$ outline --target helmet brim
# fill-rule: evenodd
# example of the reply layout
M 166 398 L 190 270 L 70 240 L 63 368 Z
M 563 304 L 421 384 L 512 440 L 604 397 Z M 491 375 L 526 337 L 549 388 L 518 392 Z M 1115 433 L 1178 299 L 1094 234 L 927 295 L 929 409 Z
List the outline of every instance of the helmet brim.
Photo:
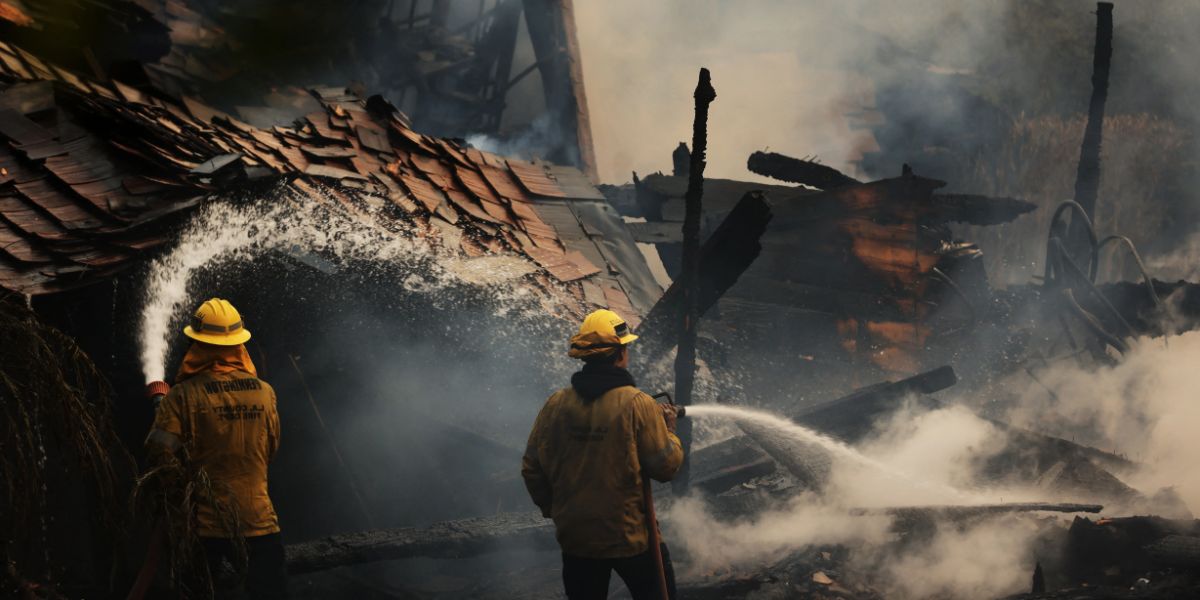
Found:
M 188 325 L 184 329 L 183 333 L 188 337 L 196 341 L 208 344 L 222 346 L 237 346 L 243 344 L 252 338 L 249 330 L 243 328 L 231 334 L 223 335 L 212 334 L 201 332 L 197 332 L 192 326 Z

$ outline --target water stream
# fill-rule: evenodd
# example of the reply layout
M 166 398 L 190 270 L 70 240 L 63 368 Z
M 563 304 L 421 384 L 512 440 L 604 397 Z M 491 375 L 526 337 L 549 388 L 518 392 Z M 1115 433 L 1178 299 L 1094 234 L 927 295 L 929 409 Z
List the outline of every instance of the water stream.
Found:
M 722 418 L 752 425 L 769 431 L 773 434 L 803 444 L 815 446 L 827 453 L 836 461 L 868 469 L 900 484 L 920 488 L 940 497 L 960 503 L 979 503 L 987 501 L 975 494 L 963 491 L 943 483 L 929 481 L 865 455 L 841 441 L 798 424 L 786 418 L 766 411 L 734 406 L 711 404 L 699 404 L 687 407 L 687 416 L 691 418 Z
M 384 215 L 357 218 L 343 211 L 323 208 L 334 200 L 324 203 L 300 196 L 293 190 L 282 188 L 252 202 L 212 201 L 198 210 L 180 236 L 174 248 L 151 263 L 145 283 L 145 303 L 140 325 L 141 365 L 147 382 L 165 379 L 165 363 L 171 343 L 179 334 L 177 325 L 201 300 L 190 287 L 195 273 L 202 268 L 228 265 L 231 270 L 252 268 L 256 258 L 270 251 L 285 252 L 298 257 L 315 257 L 319 260 L 351 261 L 388 267 L 389 282 L 407 291 L 433 294 L 452 285 L 470 285 L 490 289 L 493 293 L 510 296 L 501 305 L 518 307 L 528 291 L 522 286 L 502 285 L 536 270 L 530 262 L 513 255 L 489 256 L 467 259 L 457 251 L 459 230 L 448 225 L 438 231 L 442 246 L 415 237 L 412 228 L 395 219 Z

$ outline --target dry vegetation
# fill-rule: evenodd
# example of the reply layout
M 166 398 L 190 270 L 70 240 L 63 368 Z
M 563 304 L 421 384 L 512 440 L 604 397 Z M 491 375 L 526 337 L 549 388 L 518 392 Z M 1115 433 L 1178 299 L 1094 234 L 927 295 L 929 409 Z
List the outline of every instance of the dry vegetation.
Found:
M 0 531 L 4 531 L 0 554 L 4 569 L 0 573 L 0 594 L 29 589 L 32 581 L 42 582 L 43 589 L 53 589 L 57 574 L 51 563 L 57 545 L 78 544 L 82 540 L 54 536 L 54 520 L 49 503 L 65 495 L 76 494 L 80 483 L 98 500 L 95 513 L 90 515 L 94 534 L 107 534 L 110 540 L 124 521 L 116 471 L 132 464 L 112 429 L 107 383 L 91 361 L 68 336 L 38 320 L 19 295 L 0 295 L 0 488 Z
M 239 535 L 237 507 L 219 501 L 214 489 L 219 484 L 213 482 L 203 468 L 196 468 L 184 457 L 163 452 L 155 457 L 155 464 L 138 478 L 132 494 L 133 513 L 151 519 L 154 523 L 150 544 L 159 546 L 150 550 L 167 553 L 171 585 L 185 598 L 213 598 L 215 591 L 215 574 L 210 574 L 198 531 L 197 504 L 203 502 L 214 507 L 217 517 L 230 532 L 234 541 L 235 561 L 234 569 L 241 575 L 245 572 L 247 557 L 244 538 Z
M 998 285 L 1025 283 L 1040 272 L 1050 217 L 1057 205 L 1073 196 L 1076 170 L 1085 121 L 1082 116 L 1065 119 L 1057 116 L 1023 117 L 1015 118 L 1009 131 L 992 153 L 977 157 L 967 170 L 960 189 L 999 196 L 1019 197 L 1038 204 L 1038 211 L 1003 226 L 963 228 L 962 237 L 977 242 L 983 248 L 992 281 Z M 1169 197 L 1164 194 L 1164 180 L 1172 166 L 1180 163 L 1187 140 L 1185 131 L 1170 121 L 1145 114 L 1111 116 L 1105 119 L 1101 185 L 1096 211 L 1096 228 L 1099 235 L 1122 234 L 1141 248 L 1148 246 L 1160 232 L 1171 214 Z M 1136 277 L 1131 259 L 1122 253 L 1107 249 L 1101 262 L 1100 280 Z

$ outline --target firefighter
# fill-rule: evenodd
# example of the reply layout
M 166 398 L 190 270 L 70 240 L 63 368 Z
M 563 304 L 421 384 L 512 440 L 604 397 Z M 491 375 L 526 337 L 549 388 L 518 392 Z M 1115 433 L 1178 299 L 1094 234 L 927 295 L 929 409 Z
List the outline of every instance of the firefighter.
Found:
M 551 394 L 535 420 L 523 458 L 522 473 L 528 492 L 545 517 L 553 519 L 562 553 L 564 587 L 569 600 L 606 599 L 611 572 L 616 570 L 635 600 L 660 598 L 658 566 L 650 548 L 642 481 L 644 475 L 663 482 L 671 480 L 683 462 L 682 446 L 674 433 L 676 414 L 673 405 L 661 405 L 637 388 L 629 371 L 629 344 L 637 339 L 623 319 L 610 310 L 597 310 L 586 317 L 576 335 L 571 338 L 569 356 L 583 360 L 583 368 L 572 376 L 571 386 Z M 674 574 L 665 543 L 660 547 L 669 595 L 675 597 Z
M 251 336 L 237 310 L 225 299 L 213 298 L 201 304 L 183 333 L 194 341 L 184 357 L 173 387 L 157 407 L 154 423 L 146 441 L 149 452 L 171 452 L 190 462 L 191 467 L 204 470 L 212 483 L 212 502 L 201 493 L 196 508 L 198 530 L 208 559 L 210 572 L 216 578 L 225 559 L 236 566 L 233 538 L 245 537 L 247 558 L 244 585 L 251 598 L 286 598 L 286 569 L 278 519 L 268 493 L 268 466 L 279 448 L 280 428 L 274 389 L 259 378 L 244 344 Z M 222 517 L 236 513 L 237 523 Z

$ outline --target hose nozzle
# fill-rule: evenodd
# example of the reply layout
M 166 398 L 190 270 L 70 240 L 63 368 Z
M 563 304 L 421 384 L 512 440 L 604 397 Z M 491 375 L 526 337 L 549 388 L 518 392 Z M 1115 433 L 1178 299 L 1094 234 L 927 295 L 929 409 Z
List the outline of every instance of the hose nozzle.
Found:
M 147 384 L 145 390 L 145 397 L 152 400 L 156 406 L 161 400 L 170 391 L 170 386 L 166 383 L 162 381 L 155 381 Z
M 676 408 L 676 418 L 682 418 L 686 417 L 686 408 L 687 407 L 675 404 L 670 393 L 666 392 L 661 392 L 650 397 L 653 399 L 666 398 L 667 403 Z

